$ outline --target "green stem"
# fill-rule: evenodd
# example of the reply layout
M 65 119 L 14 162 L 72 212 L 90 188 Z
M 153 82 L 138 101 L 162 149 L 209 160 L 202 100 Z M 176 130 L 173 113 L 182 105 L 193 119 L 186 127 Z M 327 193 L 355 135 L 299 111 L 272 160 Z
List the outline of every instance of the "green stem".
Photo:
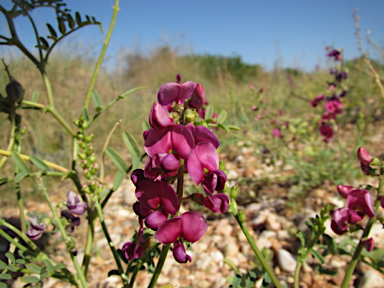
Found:
M 54 106 L 53 95 L 52 88 L 48 77 L 45 70 L 45 65 L 41 63 L 42 64 L 38 65 L 38 69 L 40 70 L 43 80 L 47 94 L 47 96 L 48 104 Z
M 115 3 L 113 9 L 113 13 L 111 22 L 108 33 L 105 40 L 100 54 L 92 77 L 91 82 L 89 86 L 84 105 L 85 108 L 88 109 L 89 104 L 92 92 L 94 88 L 99 72 L 105 54 L 113 32 L 119 9 L 118 4 L 119 6 L 119 0 L 115 0 Z
M 252 237 L 246 227 L 244 222 L 239 219 L 238 215 L 239 214 L 235 215 L 234 216 L 247 240 L 251 246 L 254 252 L 256 257 L 260 262 L 262 266 L 270 277 L 276 288 L 282 288 L 282 287 L 279 281 L 274 273 L 272 269 L 268 264 L 260 251 L 256 245 Z
M 58 214 L 56 208 L 55 208 L 50 200 L 49 195 L 41 177 L 38 178 L 38 179 L 44 195 L 47 201 L 52 213 L 54 217 L 54 221 L 60 232 L 65 243 L 68 244 L 73 241 L 68 235 Z M 71 251 L 68 251 L 71 258 L 73 264 L 77 273 L 77 276 L 82 287 L 83 288 L 88 288 L 87 282 L 76 257 Z
M 118 267 L 118 270 L 121 276 L 124 286 L 128 285 L 128 279 L 124 272 L 123 268 L 121 264 L 120 258 L 116 250 L 113 242 L 106 227 L 103 215 L 102 209 L 100 204 L 99 199 L 94 199 L 97 201 L 94 201 L 96 210 L 101 223 L 102 229 L 107 240 L 109 246 L 111 250 L 115 261 Z
M 10 236 L 1 229 L 3 228 L 0 228 L 0 235 L 6 239 L 6 240 L 14 245 L 19 249 L 23 251 L 27 251 L 28 249 L 17 241 L 16 241 Z
M 11 130 L 9 143 L 6 151 L 10 152 L 12 150 L 13 146 L 15 143 L 15 132 L 16 128 L 15 121 L 15 113 L 13 113 L 11 117 Z M 5 163 L 8 157 L 4 155 L 1 160 L 0 163 L 0 170 L 2 167 Z
M 133 288 L 135 281 L 137 275 L 141 268 L 144 263 L 143 261 L 140 261 L 135 268 L 135 269 L 132 275 L 128 286 L 126 287 L 129 288 Z M 128 274 L 128 271 L 125 273 Z
M 169 250 L 170 248 L 170 244 L 166 245 L 164 245 L 161 251 L 161 253 L 155 270 L 148 288 L 154 288 L 160 275 L 162 269 Z

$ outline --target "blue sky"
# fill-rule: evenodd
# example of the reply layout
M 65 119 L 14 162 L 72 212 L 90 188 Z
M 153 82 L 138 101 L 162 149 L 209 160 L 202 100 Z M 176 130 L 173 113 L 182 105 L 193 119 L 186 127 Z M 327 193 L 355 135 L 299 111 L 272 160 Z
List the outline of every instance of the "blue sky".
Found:
M 367 28 L 371 31 L 370 37 L 380 46 L 384 47 L 384 1 L 380 0 L 363 1 L 359 0 L 327 0 L 323 1 L 301 0 L 239 0 L 196 0 L 192 1 L 158 0 L 120 0 L 120 10 L 108 53 L 109 63 L 114 63 L 113 59 L 121 51 L 136 50 L 139 46 L 144 52 L 162 44 L 169 44 L 175 47 L 182 47 L 197 54 L 204 53 L 229 56 L 236 54 L 241 55 L 244 61 L 251 64 L 258 63 L 269 69 L 278 61 L 282 66 L 312 70 L 316 64 L 325 62 L 325 46 L 331 45 L 337 48 L 344 48 L 345 58 L 349 59 L 359 55 L 353 17 L 353 8 L 357 8 L 360 19 L 360 25 L 364 48 L 367 52 L 367 43 L 365 39 Z M 104 34 L 94 25 L 80 31 L 68 41 L 80 40 L 86 45 L 91 45 L 95 52 L 99 51 L 109 26 L 114 0 L 67 0 L 67 6 L 72 12 L 79 11 L 82 15 L 89 14 L 103 23 Z M 32 45 L 33 35 L 27 26 L 27 22 L 18 19 L 17 26 L 18 32 L 27 45 Z M 46 17 L 52 14 L 45 9 L 34 15 L 43 29 Z M 0 13 L 0 28 L 3 32 L 7 23 Z M 1 0 L 5 7 L 10 7 L 10 0 Z M 368 48 L 374 57 L 379 57 L 372 48 Z

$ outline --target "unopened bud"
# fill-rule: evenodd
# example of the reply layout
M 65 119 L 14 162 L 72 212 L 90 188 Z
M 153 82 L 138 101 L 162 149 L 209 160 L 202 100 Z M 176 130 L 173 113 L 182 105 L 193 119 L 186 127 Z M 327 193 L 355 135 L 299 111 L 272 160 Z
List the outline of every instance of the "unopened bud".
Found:
M 360 162 L 363 164 L 369 166 L 373 159 L 367 150 L 363 147 L 359 147 L 357 152 L 357 156 Z
M 238 193 L 238 186 L 233 186 L 230 190 L 230 198 L 233 199 L 237 197 Z
M 82 190 L 83 191 L 85 192 L 83 193 L 90 194 L 91 194 L 91 191 L 89 187 L 85 185 L 83 185 Z
M 85 140 L 87 142 L 91 142 L 93 140 L 94 136 L 94 134 L 91 134 L 87 136 L 86 135 Z
M 244 210 L 243 212 L 242 210 L 238 212 L 238 219 L 240 223 L 245 223 L 246 217 L 244 213 Z
M 22 135 L 25 135 L 26 131 L 27 131 L 26 127 L 22 127 L 20 131 L 21 136 Z

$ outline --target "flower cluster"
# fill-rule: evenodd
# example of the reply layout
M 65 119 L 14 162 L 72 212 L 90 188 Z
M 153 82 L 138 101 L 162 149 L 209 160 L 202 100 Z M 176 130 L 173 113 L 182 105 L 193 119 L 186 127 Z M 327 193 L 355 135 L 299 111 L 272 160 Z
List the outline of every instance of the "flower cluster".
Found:
M 316 96 L 314 100 L 311 101 L 311 106 L 316 107 L 320 102 L 325 101 L 325 105 L 324 106 L 325 112 L 322 117 L 321 123 L 319 128 L 320 134 L 324 137 L 324 141 L 327 142 L 332 138 L 334 134 L 334 130 L 332 126 L 332 121 L 336 121 L 336 115 L 342 113 L 342 106 L 341 99 L 347 95 L 347 90 L 342 87 L 342 82 L 348 78 L 347 72 L 341 69 L 340 70 L 331 68 L 330 71 L 330 75 L 333 75 L 333 82 L 327 82 L 328 88 L 326 93 Z M 327 55 L 332 58 L 333 57 L 335 61 L 342 61 L 342 55 L 340 51 L 333 49 Z
M 197 185 L 201 184 L 205 194 L 197 193 L 185 198 L 191 199 L 197 203 L 206 207 L 216 213 L 226 213 L 229 202 L 228 196 L 223 193 L 216 193 L 224 190 L 227 179 L 226 175 L 219 167 L 219 156 L 217 150 L 220 144 L 216 136 L 206 127 L 198 124 L 205 112 L 204 107 L 207 103 L 202 85 L 189 81 L 183 84 L 175 83 L 168 83 L 162 86 L 158 93 L 158 101 L 153 104 L 149 117 L 150 129 L 144 132 L 144 148 L 148 157 L 144 168 L 133 171 L 131 179 L 136 188 L 135 194 L 138 201 L 132 206 L 139 219 L 140 227 L 133 242 L 124 243 L 122 250 L 129 261 L 142 256 L 149 244 L 149 240 L 144 235 L 144 225 L 155 231 L 155 238 L 164 245 L 173 244 L 173 254 L 177 262 L 184 263 L 192 259 L 186 253 L 183 241 L 195 243 L 203 236 L 207 228 L 207 223 L 201 213 L 188 211 L 178 217 L 180 205 L 183 198 L 182 186 L 175 191 L 171 184 L 182 179 L 184 173 L 188 173 L 190 177 Z
M 338 185 L 337 188 L 338 192 L 341 197 L 346 199 L 346 207 L 337 209 L 333 214 L 333 219 L 331 223 L 331 228 L 336 234 L 341 235 L 354 229 L 351 228 L 358 228 L 358 226 L 354 227 L 356 223 L 362 220 L 366 215 L 370 218 L 375 216 L 374 202 L 372 198 L 371 194 L 368 190 L 345 185 Z M 370 169 L 369 165 L 377 165 L 378 159 L 376 158 L 372 158 L 368 152 L 361 146 L 358 150 L 357 155 L 363 171 Z M 373 250 L 375 244 L 373 238 L 363 240 L 364 247 L 369 251 Z M 384 209 L 384 197 L 379 197 L 382 206 Z

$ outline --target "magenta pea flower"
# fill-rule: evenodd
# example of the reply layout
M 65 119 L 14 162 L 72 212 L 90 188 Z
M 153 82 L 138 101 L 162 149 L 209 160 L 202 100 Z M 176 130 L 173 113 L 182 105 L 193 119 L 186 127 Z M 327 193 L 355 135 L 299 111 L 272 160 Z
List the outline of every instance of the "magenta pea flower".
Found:
M 220 146 L 220 143 L 217 137 L 210 129 L 206 127 L 201 125 L 195 126 L 191 123 L 187 123 L 187 127 L 191 132 L 193 136 L 195 141 L 195 145 L 202 142 L 211 142 L 216 149 Z
M 364 147 L 359 147 L 357 152 L 357 156 L 360 162 L 361 163 L 367 166 L 369 166 L 373 160 L 372 156 L 369 153 Z
M 362 189 L 356 189 L 354 190 L 349 192 L 347 196 L 347 204 L 348 208 L 357 211 L 364 213 L 363 215 L 367 215 L 368 217 L 372 218 L 375 214 L 372 198 L 368 190 Z
M 351 191 L 355 190 L 356 188 L 352 186 L 342 185 L 338 185 L 337 188 L 338 192 L 341 197 L 346 199 L 348 195 Z
M 152 107 L 149 116 L 149 122 L 150 126 L 156 130 L 161 130 L 169 126 L 173 125 L 174 121 L 168 116 L 168 111 L 162 106 L 157 102 L 155 102 Z
M 191 256 L 187 254 L 186 255 L 186 251 L 182 241 L 179 240 L 174 243 L 173 251 L 173 255 L 175 259 L 177 262 L 182 264 L 184 263 L 191 262 L 192 260 Z
M 327 53 L 328 57 L 333 57 L 335 61 L 341 61 L 342 59 L 342 54 L 340 53 L 341 52 L 335 49 L 331 50 L 328 54 Z
M 143 233 L 144 229 L 141 227 L 138 232 L 137 235 L 136 243 L 134 242 L 128 242 L 123 245 L 122 250 L 127 260 L 130 261 L 141 257 L 147 248 L 149 243 L 149 238 L 145 239 L 143 239 Z
M 341 208 L 336 210 L 333 214 L 333 219 L 331 222 L 331 227 L 334 232 L 339 235 L 341 235 L 345 233 L 349 227 L 350 224 L 354 224 L 362 220 L 362 216 L 361 216 L 355 211 L 348 208 Z
M 67 205 L 68 211 L 72 213 L 77 215 L 81 215 L 84 214 L 87 209 L 87 203 L 83 201 L 81 203 L 76 193 L 72 191 L 68 191 L 67 194 Z
M 227 180 L 226 174 L 221 170 L 215 170 L 205 174 L 201 182 L 202 185 L 206 193 L 209 192 L 207 195 L 209 195 L 209 193 L 213 193 L 215 191 L 221 191 L 225 188 L 225 184 Z
M 163 222 L 167 220 L 168 214 L 161 211 L 154 211 L 148 215 L 145 220 L 145 225 L 149 228 L 153 230 L 157 230 L 157 229 Z
M 31 228 L 29 229 L 25 232 L 28 237 L 32 240 L 38 240 L 42 235 L 44 233 L 45 225 L 44 223 L 38 224 L 38 220 L 36 216 L 32 215 L 31 214 L 29 221 L 30 219 L 30 222 Z
M 158 153 L 160 154 L 155 154 L 153 158 L 148 156 L 146 164 L 144 170 L 144 174 L 146 178 L 154 179 L 158 179 L 159 176 L 161 181 L 161 179 L 165 179 L 169 177 L 173 177 L 177 175 L 177 172 L 180 165 L 180 161 L 176 157 L 174 154 L 166 153 Z
M 179 202 L 178 197 L 172 186 L 162 181 L 154 181 L 149 179 L 145 179 L 135 183 L 136 187 L 135 194 L 141 205 L 145 205 L 152 210 L 156 210 L 160 208 L 166 213 L 170 214 L 175 215 L 179 208 Z
M 219 166 L 219 157 L 216 149 L 212 143 L 208 142 L 199 142 L 195 147 L 188 158 L 186 164 L 187 169 L 193 181 L 198 185 L 202 180 L 204 176 L 204 169 L 209 171 L 213 171 L 218 170 Z
M 180 244 L 183 245 L 181 240 L 193 243 L 199 240 L 205 233 L 207 229 L 207 223 L 204 217 L 200 213 L 196 212 L 186 212 L 180 216 L 170 219 L 162 223 L 155 234 L 155 238 L 162 244 L 167 245 L 172 243 L 176 244 L 176 254 L 175 259 L 181 263 L 185 263 L 188 261 L 192 261 L 190 257 L 182 256 L 187 254 L 185 254 L 185 249 L 180 246 Z M 178 244 L 174 242 L 180 241 Z
M 229 199 L 227 195 L 223 193 L 219 193 L 214 195 L 213 195 L 211 200 L 209 197 L 204 197 L 204 206 L 206 207 L 213 212 L 220 214 L 223 214 L 227 212 L 229 204 Z
M 325 109 L 330 113 L 341 114 L 342 112 L 342 104 L 339 100 L 335 99 L 333 100 L 327 101 L 327 103 L 325 105 Z
M 61 211 L 61 216 L 65 218 L 69 223 L 65 228 L 67 232 L 71 233 L 74 231 L 75 227 L 79 226 L 81 221 L 79 217 L 76 216 L 65 210 L 63 211 Z
M 194 147 L 194 138 L 190 130 L 186 126 L 182 125 L 174 125 L 159 131 L 154 129 L 150 129 L 145 138 L 144 148 L 146 152 L 149 156 L 153 158 L 155 154 L 164 153 L 172 153 L 176 155 L 176 157 L 186 160 Z
M 159 89 L 158 96 L 158 101 L 167 111 L 171 111 L 173 107 L 171 107 L 174 103 L 179 104 L 183 104 L 185 100 L 190 99 L 196 87 L 195 83 L 191 81 L 187 81 L 181 85 L 177 83 L 172 82 L 165 84 Z
M 320 132 L 323 137 L 324 135 L 324 142 L 329 142 L 329 139 L 333 137 L 334 132 L 332 126 L 324 123 L 323 122 L 319 129 Z
M 207 101 L 205 97 L 205 93 L 203 87 L 199 84 L 197 84 L 189 102 L 189 106 L 192 108 L 199 108 L 203 106 Z
M 275 128 L 272 133 L 274 137 L 281 138 L 282 137 L 281 133 L 279 129 Z
M 324 100 L 324 94 L 319 94 L 321 95 L 316 96 L 314 100 L 312 102 L 311 100 L 311 104 L 314 108 L 315 107 L 319 104 L 318 103 Z

